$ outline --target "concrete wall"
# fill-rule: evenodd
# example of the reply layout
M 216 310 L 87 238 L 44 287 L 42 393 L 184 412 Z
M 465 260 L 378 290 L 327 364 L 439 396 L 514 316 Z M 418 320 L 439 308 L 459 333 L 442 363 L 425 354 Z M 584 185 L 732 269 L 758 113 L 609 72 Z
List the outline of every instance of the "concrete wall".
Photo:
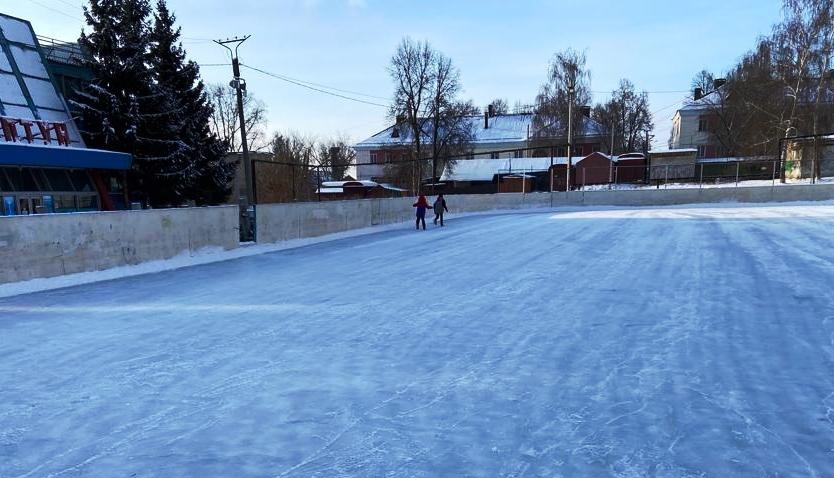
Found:
M 239 246 L 238 206 L 221 206 L 216 207 L 106 212 L 0 217 L 0 283 L 11 282 L 80 272 L 91 271 L 161 259 L 167 259 L 184 252 L 191 252 L 210 246 L 231 249 Z
M 389 224 L 407 221 L 414 218 L 413 198 L 392 198 L 388 199 L 372 199 L 318 202 L 308 203 L 293 203 L 258 205 L 256 209 L 256 242 L 261 243 L 269 243 L 316 236 L 384 224 Z
M 451 217 L 458 213 L 585 205 L 644 206 L 731 202 L 778 202 L 828 200 L 834 199 L 834 185 L 817 184 L 773 187 L 681 189 L 658 189 L 603 191 L 573 191 L 569 193 L 517 193 L 470 195 L 446 195 Z M 413 198 L 395 198 L 391 199 L 378 199 L 261 205 L 257 205 L 257 243 L 270 243 L 335 233 L 377 225 L 401 223 L 414 221 Z M 430 221 L 433 216 L 430 211 L 427 216 Z M 430 202 L 435 198 L 429 197 Z

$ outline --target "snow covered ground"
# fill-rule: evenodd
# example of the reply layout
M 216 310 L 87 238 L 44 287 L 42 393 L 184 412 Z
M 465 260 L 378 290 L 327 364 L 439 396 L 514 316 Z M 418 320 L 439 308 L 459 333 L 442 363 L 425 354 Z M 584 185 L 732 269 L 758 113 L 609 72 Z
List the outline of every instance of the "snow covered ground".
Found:
M 652 476 L 661 477 L 834 476 L 834 205 L 826 204 L 533 212 L 448 218 L 447 227 L 416 232 L 407 227 L 182 269 L 0 299 L 0 477 L 345 476 L 433 477 L 438 476 Z

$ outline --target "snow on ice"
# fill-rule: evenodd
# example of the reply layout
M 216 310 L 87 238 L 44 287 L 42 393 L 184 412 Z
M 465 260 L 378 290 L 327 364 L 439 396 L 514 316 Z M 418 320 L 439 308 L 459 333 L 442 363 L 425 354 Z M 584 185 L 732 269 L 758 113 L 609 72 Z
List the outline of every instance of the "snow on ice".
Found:
M 834 476 L 834 246 L 834 205 L 724 206 L 556 211 L 449 218 L 447 227 L 415 232 L 408 226 L 223 261 L 0 299 L 0 476 L 273 476 L 277 477 L 434 476 L 655 476 L 659 477 Z

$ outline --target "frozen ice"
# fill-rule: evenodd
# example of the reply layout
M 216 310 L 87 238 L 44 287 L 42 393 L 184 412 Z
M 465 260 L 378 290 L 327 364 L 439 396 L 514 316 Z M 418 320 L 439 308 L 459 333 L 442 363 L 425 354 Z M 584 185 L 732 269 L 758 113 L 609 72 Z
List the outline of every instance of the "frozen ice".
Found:
M 395 229 L 233 260 L 0 299 L 0 476 L 273 476 L 277 477 L 454 476 L 656 476 L 661 477 L 834 476 L 834 246 L 834 204 L 587 209 L 456 217 L 453 195 L 445 226 L 417 232 L 410 223 Z

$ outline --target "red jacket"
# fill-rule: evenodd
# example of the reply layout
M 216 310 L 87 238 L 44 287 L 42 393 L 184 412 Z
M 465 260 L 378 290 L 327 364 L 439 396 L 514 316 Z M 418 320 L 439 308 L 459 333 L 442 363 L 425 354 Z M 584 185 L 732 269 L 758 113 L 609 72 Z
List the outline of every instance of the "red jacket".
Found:
M 430 206 L 427 201 L 426 197 L 424 195 L 420 195 L 418 198 L 417 202 L 413 204 L 413 207 L 424 208 L 429 208 Z

